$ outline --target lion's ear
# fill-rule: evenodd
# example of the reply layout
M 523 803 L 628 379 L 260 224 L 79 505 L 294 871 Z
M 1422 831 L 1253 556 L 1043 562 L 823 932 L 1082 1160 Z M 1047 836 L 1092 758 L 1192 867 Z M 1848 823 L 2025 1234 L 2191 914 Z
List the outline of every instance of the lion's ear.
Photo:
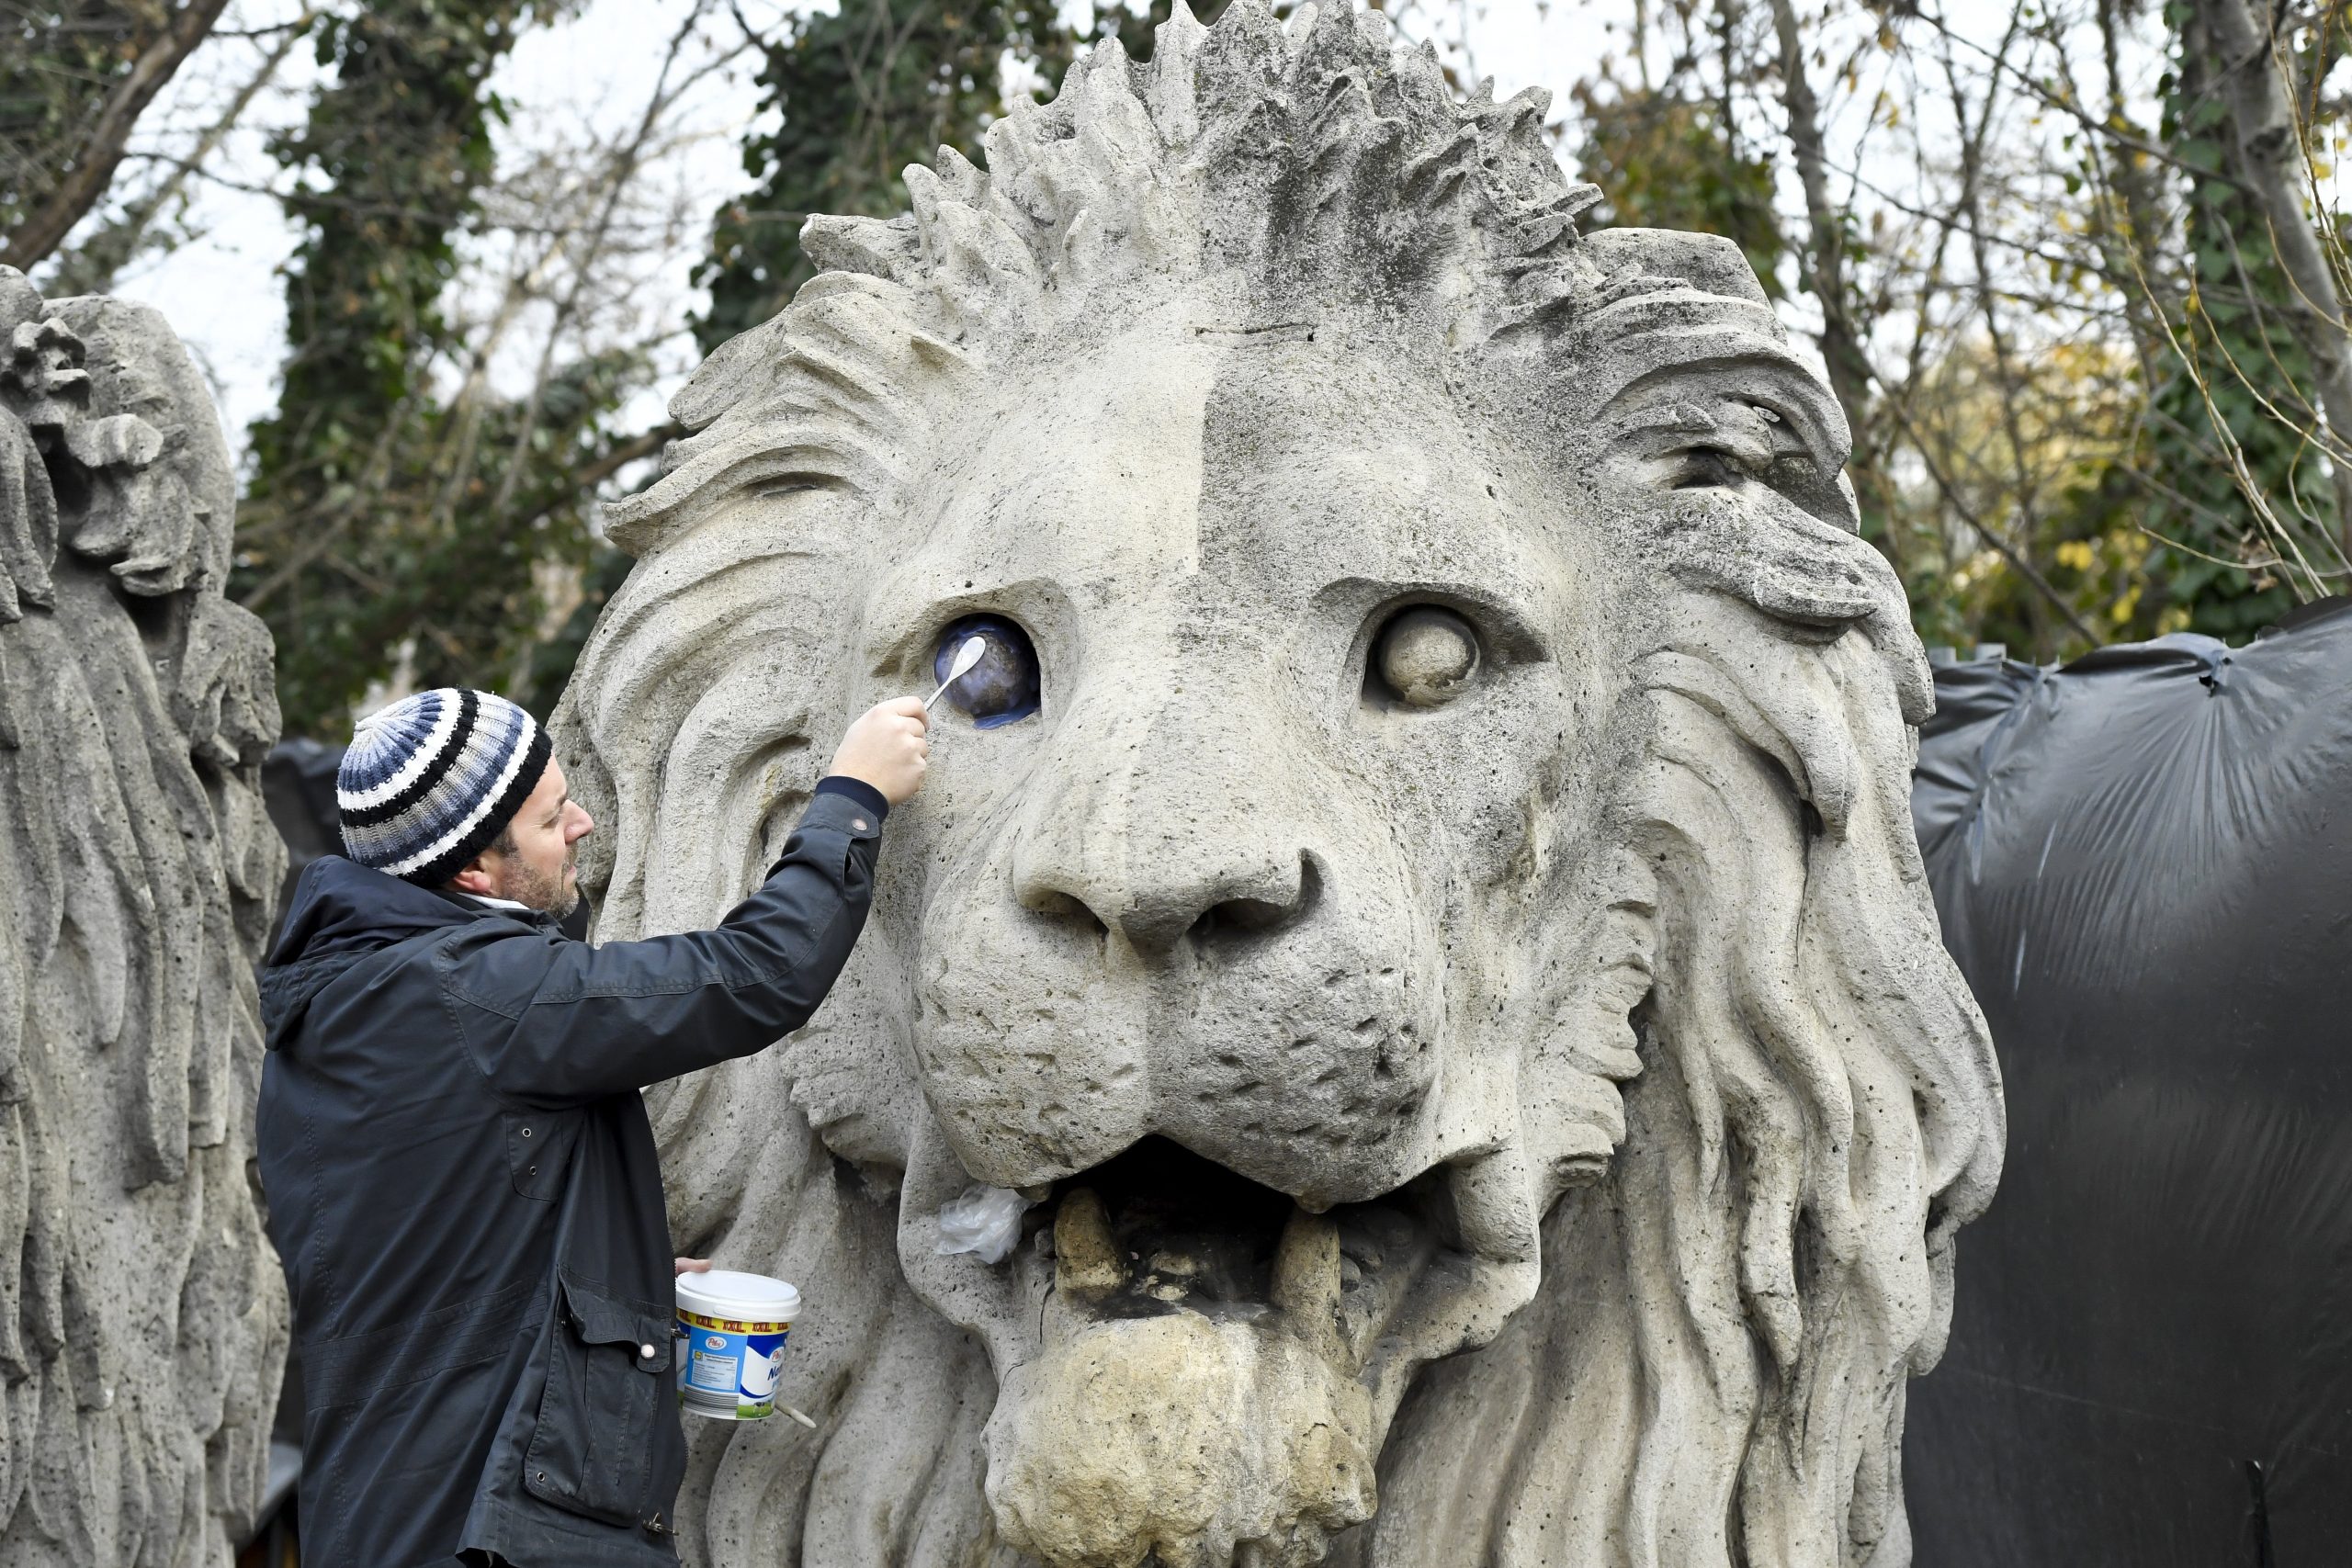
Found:
M 1611 226 L 1582 236 L 1582 249 L 1605 277 L 1641 274 L 1675 280 L 1706 295 L 1769 309 L 1770 299 L 1738 243 L 1724 236 L 1690 231 Z

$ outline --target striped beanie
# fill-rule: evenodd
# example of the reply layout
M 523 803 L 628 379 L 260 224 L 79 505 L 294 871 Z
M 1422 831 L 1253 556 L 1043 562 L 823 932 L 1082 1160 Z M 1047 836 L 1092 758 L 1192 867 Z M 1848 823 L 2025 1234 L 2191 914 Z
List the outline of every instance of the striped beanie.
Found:
M 414 694 L 360 720 L 337 772 L 341 833 L 349 857 L 359 863 L 431 888 L 446 883 L 495 840 L 537 785 L 550 759 L 550 745 L 543 730 L 523 708 L 496 695 L 480 691 L 446 688 Z

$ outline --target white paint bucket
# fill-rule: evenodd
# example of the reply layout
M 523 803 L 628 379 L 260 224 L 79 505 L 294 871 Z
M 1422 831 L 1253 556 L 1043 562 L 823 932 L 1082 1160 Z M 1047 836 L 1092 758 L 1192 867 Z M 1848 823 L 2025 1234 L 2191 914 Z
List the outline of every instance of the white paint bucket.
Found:
M 800 1295 L 791 1283 L 754 1274 L 716 1269 L 682 1275 L 676 1280 L 675 1358 L 682 1410 L 719 1419 L 760 1419 L 774 1413 L 778 1371 L 792 1322 L 800 1311 Z

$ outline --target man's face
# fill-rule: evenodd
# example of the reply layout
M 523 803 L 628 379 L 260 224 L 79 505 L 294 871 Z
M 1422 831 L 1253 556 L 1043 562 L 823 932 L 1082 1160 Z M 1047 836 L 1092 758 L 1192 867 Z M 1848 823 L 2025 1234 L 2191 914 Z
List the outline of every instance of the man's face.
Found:
M 485 851 L 452 881 L 461 892 L 509 899 L 560 918 L 570 914 L 580 900 L 576 876 L 576 843 L 592 830 L 594 824 L 583 807 L 571 798 L 562 768 L 550 760 L 537 784 L 511 821 L 505 840 Z

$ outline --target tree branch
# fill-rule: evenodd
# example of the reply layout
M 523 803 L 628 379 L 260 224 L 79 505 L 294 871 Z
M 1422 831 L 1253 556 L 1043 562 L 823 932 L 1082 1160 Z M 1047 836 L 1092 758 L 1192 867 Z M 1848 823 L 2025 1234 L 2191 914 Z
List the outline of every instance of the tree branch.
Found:
M 2093 649 L 2100 646 L 2101 639 L 2045 577 L 1975 514 L 1936 458 L 1932 449 L 1898 404 L 1884 405 L 1904 428 L 1928 472 L 1951 510 L 2057 610 Z
M 593 488 L 631 463 L 658 453 L 670 442 L 687 434 L 685 426 L 673 423 L 666 423 L 618 445 L 594 461 L 582 468 L 575 476 L 576 483 L 583 490 Z
M 291 23 L 242 36 L 276 36 L 275 43 L 227 107 L 159 185 L 132 203 L 118 220 L 108 223 L 62 259 L 52 280 L 51 293 L 102 293 L 110 290 L 116 275 L 138 254 L 154 223 L 244 115 L 249 107 L 310 31 L 320 12 L 311 6 Z
M 1857 447 L 1858 467 L 1870 467 L 1871 459 L 1866 449 L 1871 374 L 1852 310 L 1847 274 L 1843 216 L 1830 196 L 1820 107 L 1806 71 L 1804 45 L 1792 0 L 1770 0 L 1779 52 L 1778 65 L 1790 138 L 1800 177 L 1808 224 L 1808 243 L 1801 254 L 1801 280 L 1815 296 L 1824 317 L 1820 347 L 1832 389 L 1841 405 Z
M 104 197 L 140 117 L 185 61 L 205 39 L 225 7 L 228 0 L 188 0 L 142 51 L 106 101 L 64 179 L 21 224 L 0 251 L 0 263 L 27 271 L 51 254 L 76 224 Z
M 2290 81 L 2290 45 L 2272 31 L 2267 10 L 2259 20 L 2242 0 L 2205 0 L 2212 38 L 2224 58 L 2220 73 L 2228 84 L 2230 114 L 2245 178 L 2268 223 L 2274 253 L 2295 291 L 2304 323 L 2303 347 L 2315 371 L 2318 399 L 2327 421 L 2340 553 L 2352 561 L 2352 345 L 2334 270 L 2306 209 L 2306 196 L 2312 188 Z

